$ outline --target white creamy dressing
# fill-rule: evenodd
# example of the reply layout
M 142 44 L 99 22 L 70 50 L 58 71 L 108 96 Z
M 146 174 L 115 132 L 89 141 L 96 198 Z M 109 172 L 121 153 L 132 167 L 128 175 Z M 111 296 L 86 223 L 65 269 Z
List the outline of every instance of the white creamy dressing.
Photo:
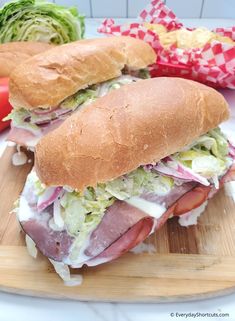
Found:
M 232 198 L 235 203 L 235 181 L 230 181 L 232 182 L 227 182 L 224 184 L 225 192 L 227 196 L 232 197 Z
M 153 232 L 154 233 L 158 223 L 158 220 L 154 220 L 152 228 L 149 234 L 150 236 Z
M 78 268 L 82 267 L 85 262 L 91 259 L 91 257 L 86 255 L 85 256 L 85 251 L 88 247 L 90 243 L 90 238 L 93 231 L 94 230 L 92 230 L 87 237 L 83 243 L 82 247 L 80 248 L 78 256 L 76 256 L 76 259 L 72 258 L 74 247 L 76 252 L 76 242 L 73 243 L 70 248 L 69 253 L 70 253 L 68 257 L 64 260 L 65 263 L 73 267 L 74 268 Z
M 63 229 L 65 224 L 61 214 L 61 207 L 59 197 L 60 196 L 63 194 L 61 192 L 60 194 L 56 200 L 54 201 L 53 208 L 53 212 L 54 222 L 57 227 L 57 228 L 62 229 Z
M 27 221 L 31 218 L 35 217 L 36 214 L 30 207 L 27 200 L 26 199 L 23 195 L 21 195 L 19 203 L 19 207 L 17 213 L 18 219 L 21 223 L 23 221 Z
M 208 200 L 206 201 L 198 207 L 180 216 L 178 221 L 181 226 L 186 227 L 191 225 L 195 225 L 197 224 L 197 220 L 202 213 L 204 212 L 206 207 L 208 203 Z
M 156 249 L 154 245 L 152 244 L 148 244 L 143 242 L 139 244 L 129 251 L 135 254 L 147 253 L 152 254 L 156 252 Z
M 16 143 L 14 142 L 8 141 L 7 144 L 7 146 L 12 147 L 16 146 Z
M 54 220 L 54 217 L 53 217 L 49 220 L 48 224 L 50 228 L 54 231 L 63 231 L 64 230 L 63 226 L 62 228 L 57 225 Z
M 162 215 L 166 210 L 166 208 L 162 205 L 148 201 L 144 199 L 137 197 L 132 197 L 126 200 L 125 201 L 125 202 L 141 210 L 146 213 L 150 216 L 155 218 L 156 219 L 160 218 Z
M 27 160 L 27 156 L 24 152 L 20 151 L 20 148 L 18 144 L 17 148 L 17 152 L 13 154 L 12 159 L 12 164 L 15 166 L 20 166 L 26 164 L 28 159 Z

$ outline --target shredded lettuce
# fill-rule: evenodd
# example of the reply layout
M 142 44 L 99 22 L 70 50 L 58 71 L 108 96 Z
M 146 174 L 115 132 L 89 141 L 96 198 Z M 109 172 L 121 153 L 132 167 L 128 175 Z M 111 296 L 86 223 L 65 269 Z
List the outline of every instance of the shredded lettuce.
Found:
M 139 77 L 143 79 L 147 79 L 151 78 L 150 75 L 149 71 L 146 67 L 145 69 L 140 69 L 138 74 L 138 78 Z
M 149 68 L 147 67 L 148 68 L 144 68 L 137 70 L 133 70 L 127 67 L 125 67 L 124 72 L 124 74 L 128 74 L 135 77 L 143 79 L 146 79 L 151 78 L 150 71 L 149 73 Z
M 97 194 L 95 189 L 87 189 L 83 195 L 79 193 L 75 192 L 69 193 L 65 193 L 61 200 L 61 205 L 64 212 L 65 223 L 70 234 L 74 235 L 78 235 L 81 230 L 85 231 L 86 230 L 88 231 L 99 223 L 106 208 L 110 206 L 115 200 L 109 195 L 104 195 L 100 198 Z
M 83 38 L 85 29 L 84 16 L 80 15 L 75 7 L 69 8 L 52 3 L 48 3 L 42 0 L 19 0 L 17 1 L 13 1 L 4 5 L 2 9 L 0 9 L 0 43 L 4 43 L 14 41 L 37 41 L 58 44 L 62 44 L 78 40 Z
M 216 128 L 212 130 L 211 130 L 206 134 L 201 136 L 196 140 L 189 146 L 184 149 L 185 150 L 200 152 L 208 155 L 211 154 L 217 157 L 222 159 L 226 156 L 228 155 L 229 147 L 229 145 L 226 137 L 222 132 L 220 128 Z
M 156 171 L 146 171 L 143 167 L 139 167 L 139 168 L 132 172 L 128 174 L 108 182 L 105 185 L 105 191 L 109 192 L 112 195 L 116 198 L 120 200 L 124 200 L 131 197 L 139 195 L 145 191 L 152 192 L 160 195 L 164 195 L 168 193 L 172 187 L 173 187 L 174 183 L 173 179 L 168 177 L 159 175 Z
M 131 84 L 129 83 L 135 82 L 140 80 L 141 79 L 130 75 L 123 75 L 119 77 L 112 79 L 101 84 L 98 89 L 98 96 L 101 97 L 105 95 L 110 91 L 113 90 L 118 89 L 124 85 Z
M 226 138 L 219 128 L 211 130 L 206 134 L 200 137 L 187 148 L 186 148 L 181 152 L 175 154 L 174 159 L 190 169 L 197 174 L 199 174 L 204 177 L 211 180 L 216 183 L 217 187 L 218 178 L 225 172 L 228 167 L 229 159 L 228 155 L 229 153 L 229 144 Z
M 19 128 L 23 128 L 32 132 L 36 135 L 40 134 L 40 128 L 35 124 L 28 121 L 26 120 L 31 118 L 31 112 L 23 108 L 19 109 L 16 109 L 18 110 L 13 109 L 10 114 L 9 114 L 3 119 L 4 121 L 11 120 L 14 126 Z
M 96 89 L 92 89 L 92 86 L 91 88 L 78 91 L 77 93 L 67 98 L 62 102 L 60 106 L 61 108 L 70 109 L 74 110 L 76 107 L 88 101 L 91 101 L 97 98 L 97 91 Z

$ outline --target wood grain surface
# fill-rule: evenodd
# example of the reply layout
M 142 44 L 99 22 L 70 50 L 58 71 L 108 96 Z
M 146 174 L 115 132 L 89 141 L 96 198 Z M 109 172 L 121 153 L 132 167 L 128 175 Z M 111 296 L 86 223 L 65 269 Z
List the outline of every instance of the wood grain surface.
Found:
M 80 269 L 71 271 L 83 275 L 84 280 L 81 286 L 71 287 L 65 286 L 47 259 L 38 254 L 37 260 L 30 257 L 25 247 L 24 237 L 16 220 L 15 215 L 10 212 L 23 187 L 27 174 L 31 169 L 32 163 L 17 167 L 11 165 L 11 158 L 14 148 L 8 147 L 0 161 L 0 289 L 4 291 L 28 295 L 58 298 L 68 298 L 80 300 L 99 301 L 144 302 L 181 301 L 214 296 L 235 291 L 235 205 L 232 199 L 226 196 L 222 190 L 210 201 L 206 211 L 201 217 L 197 226 L 186 228 L 180 226 L 175 218 L 168 221 L 158 232 L 147 239 L 145 243 L 153 244 L 156 249 L 156 253 L 143 253 L 139 254 L 129 253 L 114 261 L 97 267 Z

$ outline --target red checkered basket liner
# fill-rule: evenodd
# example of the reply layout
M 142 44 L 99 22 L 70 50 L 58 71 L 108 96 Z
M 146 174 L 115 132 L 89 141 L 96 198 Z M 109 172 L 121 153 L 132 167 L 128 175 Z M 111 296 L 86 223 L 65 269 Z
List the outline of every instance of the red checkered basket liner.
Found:
M 216 87 L 228 88 L 235 89 L 235 46 L 231 44 L 214 41 L 205 45 L 203 48 L 191 49 L 183 49 L 177 48 L 173 45 L 168 49 L 163 48 L 156 33 L 144 27 L 143 22 L 162 24 L 170 31 L 182 28 L 183 24 L 179 21 L 174 13 L 160 0 L 153 0 L 140 14 L 139 18 L 140 22 L 136 22 L 124 25 L 115 25 L 114 19 L 105 19 L 102 24 L 98 29 L 99 32 L 111 35 L 118 35 L 131 36 L 145 41 L 153 47 L 157 54 L 157 58 L 156 63 L 150 67 L 151 77 L 162 76 L 173 76 L 182 77 L 195 80 Z M 217 28 L 213 31 L 221 35 L 229 37 L 235 41 L 235 27 L 229 28 Z

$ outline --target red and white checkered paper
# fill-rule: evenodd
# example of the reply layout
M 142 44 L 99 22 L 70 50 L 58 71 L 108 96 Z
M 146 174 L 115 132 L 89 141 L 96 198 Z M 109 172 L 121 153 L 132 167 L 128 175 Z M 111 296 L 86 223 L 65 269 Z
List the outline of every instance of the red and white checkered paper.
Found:
M 235 46 L 231 44 L 223 43 L 216 41 L 206 44 L 203 48 L 185 49 L 176 48 L 173 44 L 169 49 L 164 49 L 160 43 L 158 36 L 152 31 L 145 28 L 143 24 L 145 22 L 162 24 L 170 31 L 182 28 L 183 26 L 172 11 L 160 0 L 154 0 L 139 14 L 140 22 L 137 22 L 125 25 L 115 25 L 114 19 L 105 19 L 98 31 L 105 34 L 131 36 L 145 41 L 153 47 L 157 54 L 157 58 L 156 63 L 150 67 L 151 77 L 162 76 L 176 76 L 195 80 L 214 87 L 218 87 L 235 89 Z M 219 34 L 228 37 L 235 41 L 235 26 L 230 28 L 218 28 L 213 31 Z

